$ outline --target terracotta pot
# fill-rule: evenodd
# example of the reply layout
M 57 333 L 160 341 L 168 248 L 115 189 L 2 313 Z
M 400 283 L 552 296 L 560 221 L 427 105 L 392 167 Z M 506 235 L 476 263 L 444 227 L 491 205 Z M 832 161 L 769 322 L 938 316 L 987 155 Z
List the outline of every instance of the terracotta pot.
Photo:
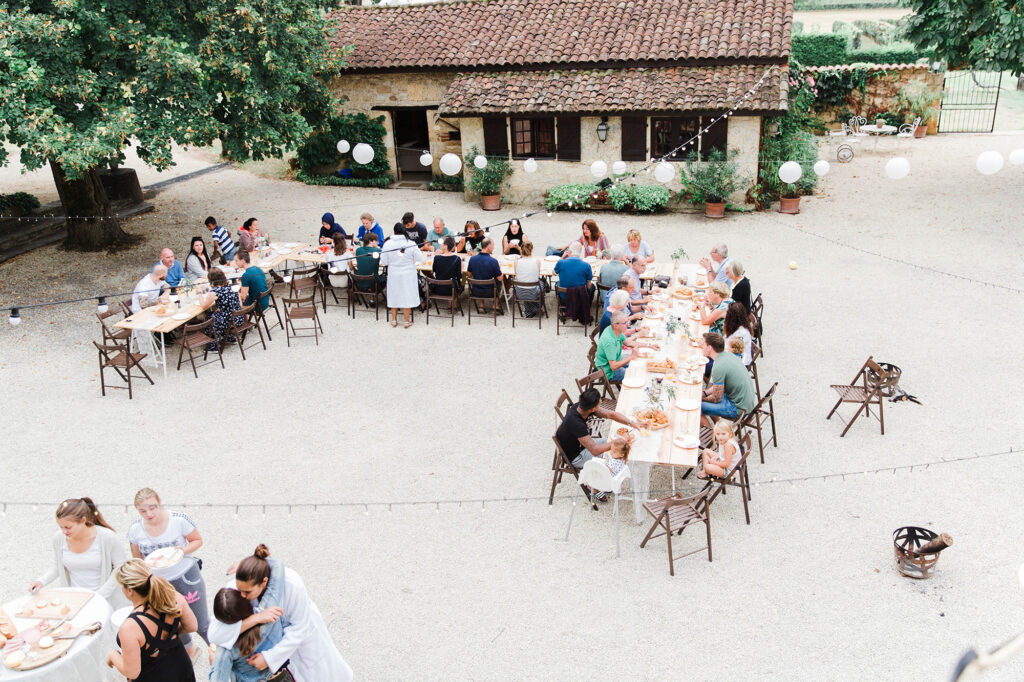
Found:
M 796 214 L 800 213 L 799 206 L 800 200 L 800 196 L 790 197 L 781 196 L 780 199 L 780 205 L 779 212 L 787 214 Z
M 481 196 L 482 210 L 495 211 L 500 209 L 501 201 L 501 197 L 500 193 L 495 195 L 489 195 Z
M 725 202 L 717 203 L 707 202 L 705 205 L 705 216 L 709 218 L 720 219 L 725 217 Z
M 879 129 L 883 128 L 885 124 L 885 120 L 881 118 L 880 118 L 876 120 L 876 125 Z
M 928 127 L 927 125 L 920 125 L 915 128 L 914 133 L 914 137 L 919 139 L 925 137 L 927 133 Z

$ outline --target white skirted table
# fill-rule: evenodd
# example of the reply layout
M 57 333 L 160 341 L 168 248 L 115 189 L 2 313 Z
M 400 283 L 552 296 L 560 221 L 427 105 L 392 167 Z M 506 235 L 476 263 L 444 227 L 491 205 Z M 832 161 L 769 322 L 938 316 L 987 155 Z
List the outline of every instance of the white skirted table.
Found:
M 29 671 L 13 671 L 0 664 L 0 680 L 43 682 L 113 682 L 125 679 L 106 665 L 107 654 L 115 645 L 115 633 L 110 624 L 111 608 L 107 601 L 94 593 L 91 598 L 71 621 L 72 627 L 98 622 L 103 626 L 96 634 L 79 636 L 64 656 L 50 663 Z M 30 603 L 35 597 L 26 594 L 3 605 L 3 609 L 13 620 L 15 626 L 20 631 L 36 624 L 40 620 L 32 618 L 19 618 L 14 615 L 22 606 Z M 47 588 L 48 592 L 69 588 Z

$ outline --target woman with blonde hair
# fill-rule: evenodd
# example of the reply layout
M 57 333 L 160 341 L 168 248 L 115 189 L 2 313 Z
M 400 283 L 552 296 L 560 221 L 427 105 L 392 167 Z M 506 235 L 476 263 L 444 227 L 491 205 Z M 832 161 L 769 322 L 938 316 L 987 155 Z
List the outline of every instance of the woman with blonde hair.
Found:
M 182 548 L 183 558 L 171 566 L 153 569 L 155 574 L 167 580 L 179 594 L 183 595 L 192 609 L 197 621 L 197 633 L 206 640 L 209 621 L 206 588 L 201 572 L 202 561 L 193 555 L 203 544 L 203 539 L 193 519 L 183 512 L 171 511 L 164 507 L 158 493 L 150 488 L 141 488 L 134 497 L 134 505 L 140 517 L 130 526 L 127 535 L 133 557 L 142 559 L 159 549 L 170 547 Z M 191 635 L 183 635 L 182 640 L 191 655 L 193 649 Z
M 178 634 L 195 632 L 197 625 L 196 619 L 185 599 L 177 593 L 168 581 L 154 574 L 142 559 L 133 559 L 120 565 L 114 575 L 124 595 L 132 603 L 132 610 L 119 629 L 117 637 L 118 648 L 108 652 L 107 664 L 133 682 L 194 682 L 196 678 L 192 664 Z
M 640 231 L 636 229 L 631 229 L 626 233 L 627 245 L 625 248 L 625 256 L 629 259 L 636 257 L 641 257 L 648 263 L 654 262 L 655 258 L 653 249 L 647 242 L 643 240 Z
M 35 592 L 43 586 L 56 580 L 60 587 L 76 587 L 94 591 L 109 601 L 115 608 L 123 604 L 118 592 L 114 574 L 115 568 L 127 558 L 124 549 L 116 534 L 89 497 L 67 499 L 57 507 L 56 520 L 60 530 L 53 537 L 54 562 L 49 570 L 29 587 L 30 592 Z
M 724 323 L 729 304 L 733 302 L 729 297 L 730 289 L 725 283 L 717 282 L 712 282 L 707 292 L 707 304 L 700 309 L 701 323 L 709 326 L 709 332 L 717 333 L 723 335 Z

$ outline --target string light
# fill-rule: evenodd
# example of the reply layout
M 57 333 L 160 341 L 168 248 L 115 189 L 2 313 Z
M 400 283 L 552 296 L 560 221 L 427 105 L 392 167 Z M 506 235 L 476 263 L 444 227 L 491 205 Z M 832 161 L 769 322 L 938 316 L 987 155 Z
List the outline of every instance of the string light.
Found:
M 21 323 L 21 318 L 17 306 L 11 309 L 9 321 L 12 326 L 17 326 Z
M 108 311 L 108 306 L 106 302 L 106 299 L 103 295 L 98 298 L 97 312 L 102 315 Z

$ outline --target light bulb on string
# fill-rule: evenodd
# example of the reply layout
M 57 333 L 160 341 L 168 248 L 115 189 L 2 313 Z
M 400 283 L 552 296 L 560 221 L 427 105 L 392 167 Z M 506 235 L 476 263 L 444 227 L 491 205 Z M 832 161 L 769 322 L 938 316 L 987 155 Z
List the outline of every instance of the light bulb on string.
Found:
M 17 326 L 21 323 L 21 319 L 18 308 L 12 308 L 9 317 L 9 321 L 12 326 Z
M 105 297 L 102 296 L 98 298 L 97 311 L 99 314 L 103 314 L 107 312 L 109 308 L 108 307 Z

